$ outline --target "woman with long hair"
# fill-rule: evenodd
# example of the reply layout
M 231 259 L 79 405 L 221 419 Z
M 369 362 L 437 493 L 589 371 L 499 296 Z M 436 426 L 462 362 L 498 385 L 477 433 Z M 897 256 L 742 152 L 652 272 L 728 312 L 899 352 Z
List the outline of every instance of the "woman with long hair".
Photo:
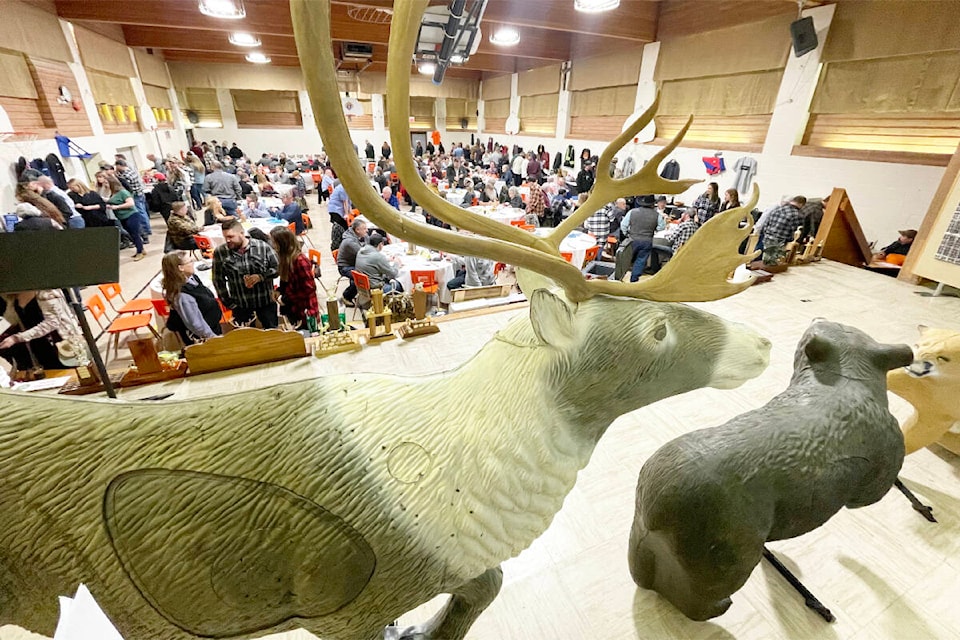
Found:
M 204 183 L 206 170 L 203 162 L 192 152 L 186 153 L 186 163 L 185 167 L 191 174 L 190 196 L 195 208 L 199 209 L 203 204 L 203 199 L 202 188 Z
M 114 221 L 108 217 L 106 203 L 99 193 L 90 190 L 86 184 L 76 179 L 70 179 L 67 183 L 68 193 L 85 222 L 86 227 L 110 227 L 115 226 Z
M 38 193 L 31 189 L 28 183 L 19 182 L 16 186 L 15 191 L 15 197 L 18 201 L 28 203 L 32 205 L 38 209 L 43 217 L 51 219 L 63 228 L 68 227 L 60 211 L 55 205 Z
M 141 236 L 140 217 L 137 211 L 132 194 L 124 188 L 115 176 L 105 174 L 105 179 L 111 194 L 107 202 L 108 208 L 112 210 L 115 216 L 130 236 L 137 250 L 132 260 L 138 261 L 146 257 Z
M 222 311 L 213 293 L 201 283 L 195 272 L 195 260 L 188 251 L 176 251 L 165 254 L 161 262 L 162 279 L 161 284 L 165 301 L 169 304 L 170 315 L 167 321 L 167 328 L 178 333 L 186 344 L 192 344 L 221 334 L 220 322 Z
M 319 318 L 320 312 L 317 298 L 313 266 L 309 259 L 303 255 L 299 241 L 287 226 L 279 226 L 272 229 L 270 233 L 271 241 L 276 251 L 278 259 L 280 283 L 279 287 L 280 299 L 280 311 L 288 318 L 292 325 L 299 329 L 307 329 L 307 317 Z
M 730 209 L 736 208 L 741 206 L 739 199 L 739 195 L 736 189 L 731 188 L 726 190 L 725 189 L 723 201 L 718 210 L 719 213 Z
M 221 223 L 236 219 L 235 217 L 227 214 L 219 198 L 212 196 L 208 196 L 204 202 L 203 218 L 205 226 Z
M 15 365 L 18 369 L 25 370 L 37 365 L 46 369 L 59 369 L 78 364 L 66 362 L 71 353 L 73 357 L 86 352 L 81 331 L 61 289 L 35 290 L 4 294 L 0 298 L 0 312 L 10 325 L 0 336 L 0 357 Z
M 694 201 L 694 207 L 697 211 L 698 220 L 701 225 L 705 223 L 717 213 L 720 207 L 719 188 L 717 182 L 710 182 L 706 191 Z
M 105 200 L 109 199 L 111 195 L 110 191 L 110 187 L 107 181 L 107 172 L 100 170 L 95 173 L 94 178 L 94 190 Z

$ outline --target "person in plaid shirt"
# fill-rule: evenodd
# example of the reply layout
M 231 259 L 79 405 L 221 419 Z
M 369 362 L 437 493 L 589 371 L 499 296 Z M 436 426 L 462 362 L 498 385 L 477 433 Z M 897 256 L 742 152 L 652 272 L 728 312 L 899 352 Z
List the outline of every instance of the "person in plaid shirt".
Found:
M 601 246 L 605 243 L 608 236 L 612 233 L 616 233 L 626 212 L 626 201 L 623 197 L 613 203 L 597 211 L 584 222 L 584 228 L 586 232 L 596 237 L 598 242 Z
M 251 325 L 255 314 L 264 329 L 276 328 L 278 324 L 278 313 L 273 294 L 273 280 L 278 276 L 278 257 L 269 244 L 259 240 L 246 237 L 242 224 L 235 219 L 224 223 L 221 228 L 226 243 L 216 248 L 213 256 L 212 279 L 217 295 L 226 307 L 233 310 L 234 322 L 238 325 Z
M 127 190 L 133 195 L 134 203 L 140 216 L 143 235 L 147 236 L 152 235 L 152 230 L 149 219 L 149 215 L 146 204 L 144 186 L 140 175 L 133 169 L 128 166 L 126 160 L 118 155 L 115 164 L 115 172 L 116 176 L 124 187 Z
M 319 324 L 320 312 L 316 292 L 316 285 L 313 264 L 302 252 L 300 242 L 288 227 L 279 226 L 272 229 L 270 233 L 271 241 L 276 248 L 279 266 L 280 283 L 279 287 L 281 310 L 295 328 L 301 331 L 308 328 L 308 317 L 316 318 Z
M 685 243 L 689 241 L 700 226 L 695 219 L 696 210 L 692 208 L 688 208 L 681 217 L 680 223 L 672 230 L 667 233 L 664 239 L 669 242 L 674 253 L 675 254 Z
M 777 206 L 763 214 L 756 224 L 756 230 L 760 237 L 759 248 L 776 244 L 783 246 L 792 240 L 797 228 L 803 225 L 801 210 L 806 203 L 806 198 L 802 196 L 796 196 L 790 200 Z
M 717 213 L 721 204 L 718 193 L 718 185 L 715 181 L 708 184 L 707 191 L 700 195 L 695 201 L 693 206 L 697 213 L 700 225 L 704 224 Z

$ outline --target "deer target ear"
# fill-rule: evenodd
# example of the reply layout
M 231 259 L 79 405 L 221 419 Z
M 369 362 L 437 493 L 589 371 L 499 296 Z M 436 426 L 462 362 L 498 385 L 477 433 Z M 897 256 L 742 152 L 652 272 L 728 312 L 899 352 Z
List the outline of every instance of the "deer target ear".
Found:
M 573 311 L 567 303 L 557 296 L 544 289 L 535 289 L 530 297 L 530 317 L 533 330 L 540 342 L 551 346 L 558 347 L 568 344 L 572 340 L 574 332 L 573 323 Z
M 828 360 L 835 351 L 835 346 L 826 338 L 820 335 L 813 335 L 804 347 L 804 352 L 809 362 L 822 362 Z

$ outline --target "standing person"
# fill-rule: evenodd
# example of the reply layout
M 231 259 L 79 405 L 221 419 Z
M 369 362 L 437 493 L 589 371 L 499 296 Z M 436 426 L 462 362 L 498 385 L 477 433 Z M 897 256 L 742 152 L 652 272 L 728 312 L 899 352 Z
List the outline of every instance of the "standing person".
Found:
M 74 315 L 71 311 L 63 294 L 60 290 L 34 290 L 0 295 L 0 312 L 10 325 L 0 336 L 0 357 L 23 370 L 31 369 L 35 363 L 45 369 L 61 369 L 67 366 L 76 366 L 77 362 L 67 362 L 69 353 L 74 359 L 80 353 L 85 353 L 82 334 Z
M 226 307 L 233 310 L 235 324 L 246 326 L 253 325 L 254 315 L 264 329 L 276 328 L 278 324 L 277 306 L 273 297 L 273 281 L 278 273 L 278 262 L 276 252 L 266 243 L 256 239 L 247 238 L 241 224 L 237 219 L 223 223 L 222 228 L 225 243 L 216 249 L 213 256 L 212 277 L 217 295 Z
M 242 190 L 238 179 L 235 175 L 224 172 L 222 163 L 214 160 L 211 164 L 211 171 L 206 175 L 203 186 L 203 192 L 219 199 L 227 215 L 236 217 L 238 204 L 243 200 Z
M 206 172 L 205 166 L 200 157 L 192 152 L 186 154 L 186 167 L 191 174 L 190 195 L 191 200 L 195 209 L 200 209 L 203 205 L 203 188 Z
M 528 155 L 528 159 L 526 167 L 526 177 L 528 182 L 539 184 L 541 171 L 542 167 L 540 162 L 535 154 L 531 151 Z
M 174 202 L 171 207 L 171 212 L 166 222 L 168 227 L 167 237 L 174 248 L 182 250 L 197 250 L 197 245 L 193 236 L 202 232 L 202 228 L 190 217 L 188 204 L 184 202 Z
M 375 160 L 375 150 L 371 142 L 367 139 L 365 142 L 365 157 L 369 160 Z
M 422 143 L 418 140 L 416 143 L 416 146 L 414 152 L 415 157 L 419 158 L 423 156 L 424 150 Z
M 152 235 L 152 230 L 149 218 L 146 202 L 143 182 L 139 174 L 132 168 L 127 165 L 126 160 L 122 158 L 118 158 L 115 163 L 115 169 L 116 177 L 124 188 L 131 193 L 141 222 L 141 231 L 144 243 L 149 243 L 148 236 Z
M 294 189 L 281 194 L 281 200 L 283 207 L 278 217 L 290 223 L 295 223 L 296 234 L 299 235 L 305 231 L 303 220 L 301 207 L 294 199 Z
M 179 197 L 175 190 L 167 181 L 166 175 L 157 171 L 154 175 L 155 184 L 153 190 L 155 197 L 155 203 L 165 223 L 170 215 L 172 204 L 178 201 Z
M 87 227 L 116 226 L 107 214 L 106 201 L 96 192 L 91 190 L 82 182 L 76 179 L 69 179 L 68 184 L 68 194 L 74 202 L 75 206 L 82 217 Z
M 146 154 L 146 158 L 152 169 L 156 172 L 162 172 L 164 169 L 163 165 L 156 155 L 152 153 Z
M 231 158 L 235 161 L 237 161 L 244 157 L 243 151 L 238 147 L 236 142 L 233 142 L 230 147 L 227 154 Z
M 364 243 L 367 233 L 367 223 L 359 218 L 353 221 L 350 228 L 344 233 L 338 250 L 337 265 L 340 275 L 348 278 L 350 283 L 344 292 L 342 298 L 346 306 L 354 306 L 354 300 L 357 294 L 357 289 L 351 273 L 356 267 L 356 259 L 361 247 Z
M 588 194 L 592 188 L 595 180 L 594 175 L 594 165 L 588 161 L 579 172 L 576 179 L 576 188 L 578 194 Z
M 277 253 L 279 277 L 280 310 L 295 328 L 303 330 L 308 328 L 308 317 L 319 318 L 320 314 L 316 291 L 316 285 L 312 263 L 302 252 L 300 242 L 288 227 L 274 227 L 270 233 L 271 241 Z
M 391 148 L 387 141 L 384 141 L 381 148 L 381 154 L 383 158 L 389 160 L 392 152 Z
M 328 202 L 328 212 L 331 224 L 331 250 L 335 250 L 339 248 L 343 237 L 348 225 L 347 220 L 347 215 L 352 209 L 351 203 L 345 189 L 342 184 L 337 184 L 330 196 Z
M 758 244 L 759 249 L 775 245 L 783 246 L 792 241 L 797 228 L 802 226 L 803 222 L 800 210 L 806 203 L 806 198 L 802 196 L 795 196 L 790 200 L 765 212 L 757 222 L 755 226 L 756 231 L 760 237 Z
M 60 229 L 66 227 L 66 222 L 59 209 L 48 200 L 40 195 L 28 182 L 18 182 L 15 189 L 15 197 L 19 202 L 30 204 L 39 211 L 43 217 L 48 218 L 57 224 Z
M 720 199 L 718 193 L 718 185 L 715 181 L 708 184 L 707 191 L 700 195 L 694 203 L 694 207 L 697 211 L 699 223 L 704 224 L 718 212 L 720 205 Z
M 44 175 L 37 178 L 35 182 L 31 184 L 41 195 L 55 206 L 60 211 L 66 222 L 65 228 L 77 229 L 81 229 L 85 227 L 85 222 L 77 210 L 73 202 L 66 193 L 58 188 L 50 177 Z
M 328 168 L 324 170 L 318 191 L 318 204 L 322 204 L 330 195 L 332 189 L 335 185 L 335 179 L 332 170 Z
M 220 321 L 222 317 L 222 311 L 213 293 L 201 283 L 195 272 L 195 260 L 188 251 L 174 251 L 164 255 L 161 264 L 162 279 L 161 284 L 164 299 L 170 307 L 170 315 L 167 321 L 167 328 L 179 334 L 185 344 L 197 343 L 221 334 Z
M 626 231 L 632 247 L 634 261 L 630 282 L 638 281 L 644 270 L 653 245 L 653 238 L 657 228 L 659 215 L 654 207 L 655 203 L 654 195 L 645 195 L 640 198 L 640 206 L 628 212 L 629 220 Z
M 105 178 L 111 194 L 107 202 L 108 209 L 112 211 L 121 224 L 130 236 L 136 249 L 136 253 L 133 257 L 134 262 L 141 260 L 146 256 L 141 235 L 141 219 L 136 208 L 133 195 L 123 187 L 117 177 L 106 174 Z
M 519 187 L 523 180 L 527 164 L 527 160 L 522 152 L 518 152 L 511 164 L 511 173 L 513 174 L 514 186 Z

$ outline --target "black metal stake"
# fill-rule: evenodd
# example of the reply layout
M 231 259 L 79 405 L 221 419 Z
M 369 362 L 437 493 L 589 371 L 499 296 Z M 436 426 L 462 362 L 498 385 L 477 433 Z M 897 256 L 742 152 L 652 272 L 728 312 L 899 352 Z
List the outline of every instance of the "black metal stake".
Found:
M 111 398 L 116 398 L 116 394 L 93 336 L 86 318 L 82 303 L 76 289 L 70 288 L 61 289 L 69 302 L 77 318 L 90 352 L 107 394 Z
M 895 487 L 904 494 L 911 504 L 913 509 L 922 515 L 927 521 L 934 523 L 938 522 L 932 513 L 933 509 L 931 506 L 923 504 L 915 495 L 912 491 L 905 486 L 898 477 L 894 483 Z
M 782 564 L 779 560 L 768 548 L 763 547 L 763 556 L 787 581 L 804 599 L 806 606 L 813 610 L 827 622 L 834 622 L 835 618 L 831 611 L 820 602 L 799 580 L 787 567 Z

